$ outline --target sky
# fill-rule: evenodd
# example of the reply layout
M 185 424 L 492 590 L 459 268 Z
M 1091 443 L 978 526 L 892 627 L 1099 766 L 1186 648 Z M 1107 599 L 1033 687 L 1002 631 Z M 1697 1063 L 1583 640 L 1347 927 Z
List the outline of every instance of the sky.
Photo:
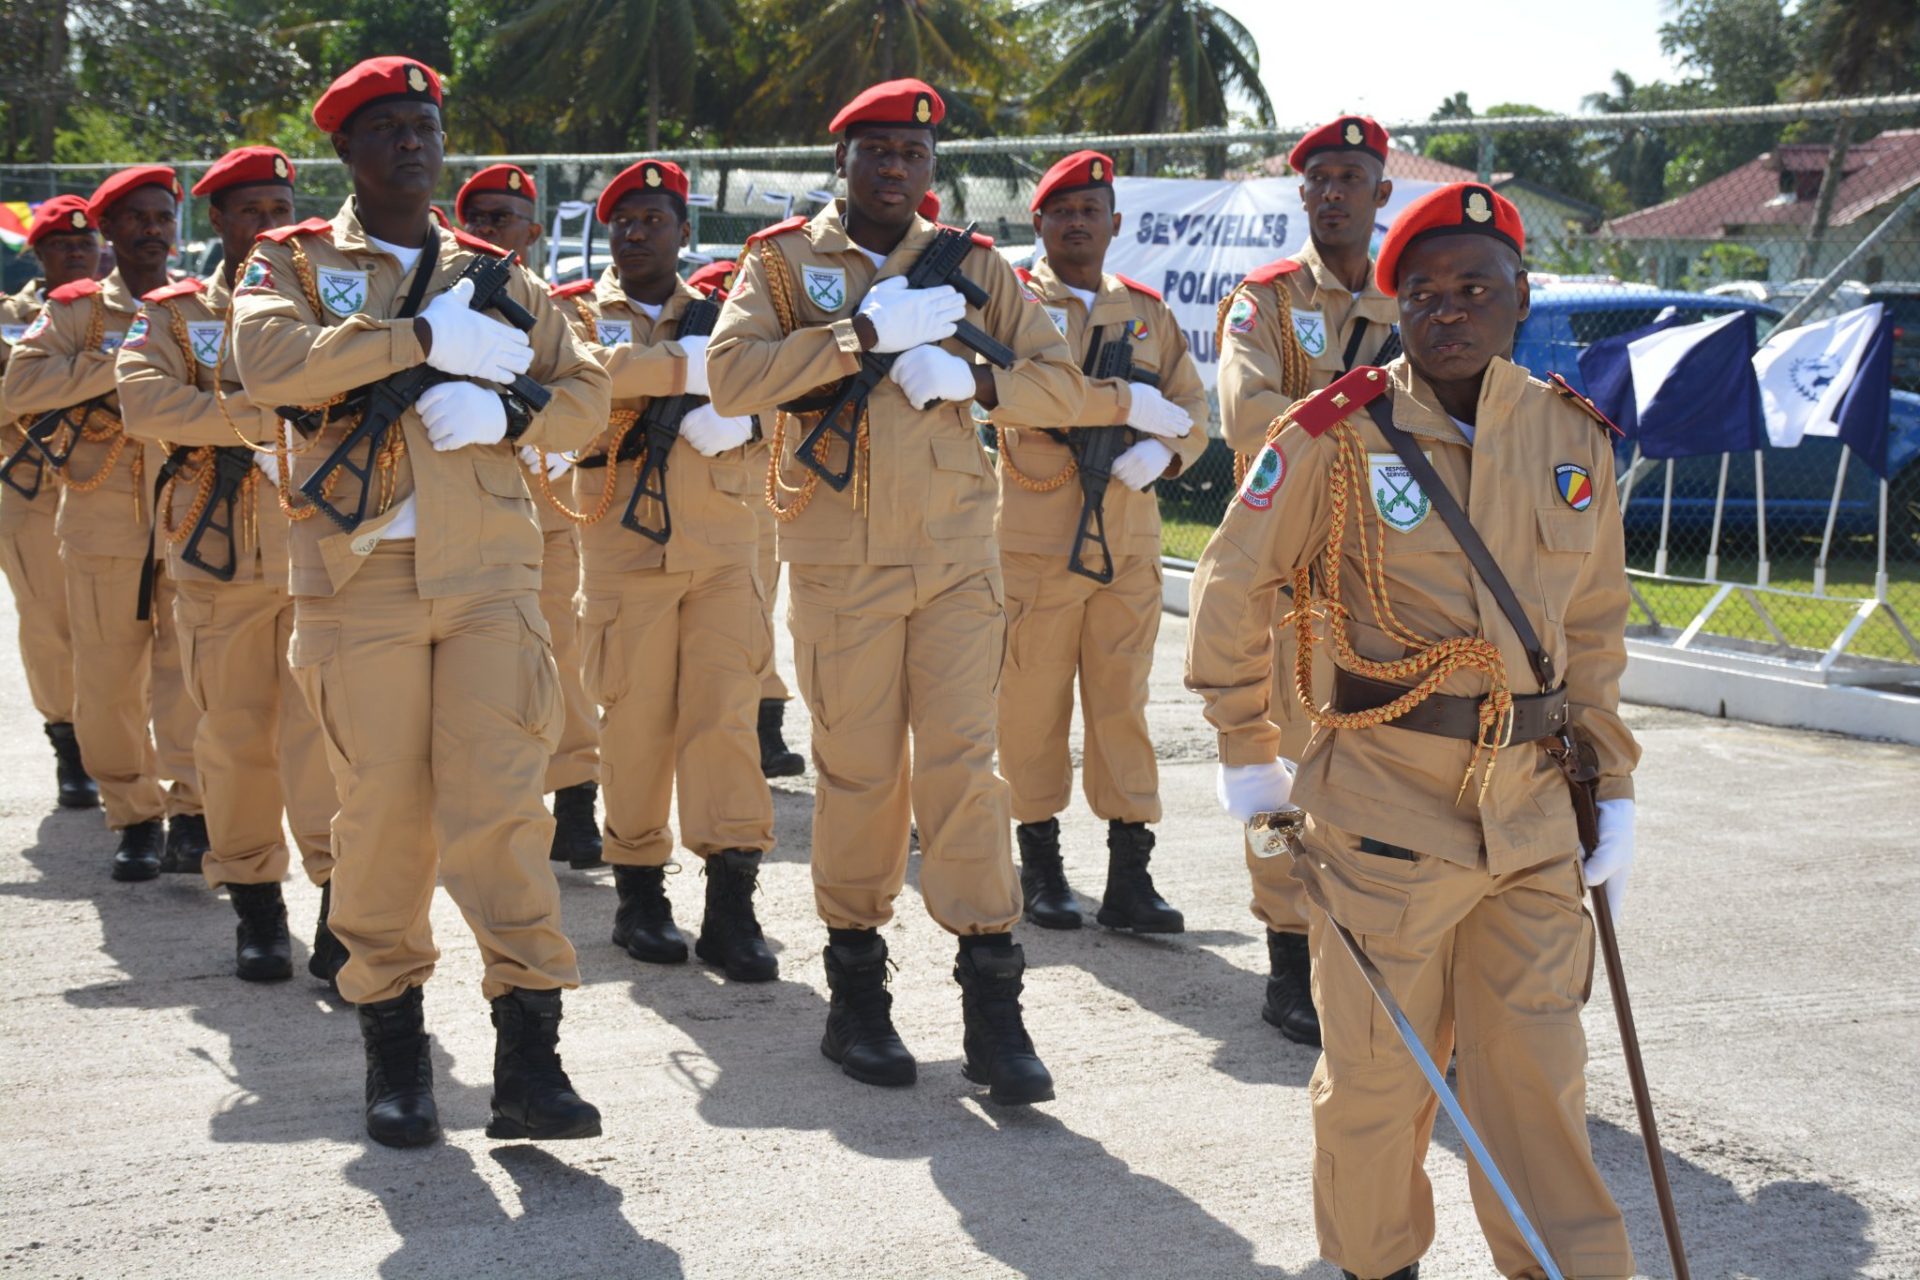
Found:
M 1577 113 L 1583 95 L 1610 88 L 1612 72 L 1623 69 L 1637 81 L 1680 78 L 1659 48 L 1658 27 L 1670 17 L 1670 0 L 1483 0 L 1464 6 L 1438 6 L 1427 0 L 1349 0 L 1325 8 L 1267 0 L 1213 0 L 1249 28 L 1259 43 L 1265 84 L 1281 126 L 1319 122 L 1344 113 L 1368 114 L 1384 121 L 1426 118 L 1447 96 L 1464 90 L 1476 112 L 1500 102 L 1527 103 L 1560 113 Z M 1355 25 L 1348 31 L 1311 14 L 1352 13 Z M 1352 53 L 1340 51 L 1351 40 Z

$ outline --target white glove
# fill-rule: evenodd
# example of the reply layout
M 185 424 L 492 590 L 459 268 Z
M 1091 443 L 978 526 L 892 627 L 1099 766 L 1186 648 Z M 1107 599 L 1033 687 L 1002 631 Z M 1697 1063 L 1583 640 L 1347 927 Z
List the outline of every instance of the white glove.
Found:
M 1163 475 L 1174 455 L 1170 449 L 1158 439 L 1150 437 L 1138 441 L 1114 460 L 1111 469 L 1112 477 L 1134 491 L 1142 491 Z
M 525 334 L 490 315 L 472 310 L 473 283 L 464 279 L 431 301 L 420 315 L 433 334 L 427 364 L 448 374 L 505 383 L 530 368 L 532 350 Z
M 277 456 L 273 451 L 262 452 L 256 449 L 252 455 L 255 467 L 262 473 L 266 480 L 276 488 L 280 486 L 281 480 Z
M 954 288 L 943 285 L 928 289 L 909 289 L 905 277 L 891 277 L 874 285 L 862 302 L 857 314 L 868 317 L 877 337 L 872 350 L 877 353 L 901 352 L 950 337 L 965 314 L 965 300 Z
M 687 363 L 684 393 L 703 396 L 711 394 L 707 375 L 706 354 L 709 338 L 704 335 L 694 335 L 676 339 L 686 354 Z
M 1236 820 L 1245 823 L 1258 813 L 1277 809 L 1288 803 L 1296 764 L 1283 758 L 1270 763 L 1244 766 L 1219 765 L 1216 780 L 1216 795 L 1223 809 Z
M 1605 885 L 1608 904 L 1616 921 L 1622 915 L 1628 880 L 1634 856 L 1635 805 L 1631 798 L 1598 801 L 1598 846 L 1585 860 L 1582 869 L 1585 883 L 1590 889 Z
M 523 464 L 529 471 L 536 472 L 544 469 L 547 479 L 551 482 L 564 476 L 572 467 L 572 462 L 562 453 L 544 453 L 532 446 L 522 446 L 519 451 L 519 456 Z
M 452 381 L 431 386 L 415 403 L 435 451 L 449 451 L 472 445 L 495 444 L 504 439 L 507 425 L 505 406 L 499 394 L 470 382 Z
M 1167 400 L 1157 388 L 1143 383 L 1131 383 L 1131 404 L 1125 424 L 1150 435 L 1171 438 L 1185 436 L 1192 424 L 1191 415 L 1183 408 Z
M 679 436 L 704 456 L 711 457 L 744 444 L 751 438 L 753 425 L 751 416 L 725 417 L 718 414 L 710 404 L 702 404 L 689 411 L 682 420 Z
M 937 401 L 970 401 L 977 391 L 972 363 L 937 347 L 917 346 L 898 356 L 889 373 L 889 378 L 902 389 L 913 408 L 920 410 Z

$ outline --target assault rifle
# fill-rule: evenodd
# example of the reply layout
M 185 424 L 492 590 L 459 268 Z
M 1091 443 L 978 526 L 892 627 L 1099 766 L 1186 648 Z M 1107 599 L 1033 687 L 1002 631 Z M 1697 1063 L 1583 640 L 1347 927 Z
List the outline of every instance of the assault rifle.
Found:
M 359 424 L 300 486 L 303 495 L 349 533 L 364 520 L 372 491 L 376 460 L 387 433 L 409 407 L 431 386 L 458 379 L 423 363 L 361 388 L 351 396 L 364 406 Z M 475 287 L 470 307 L 477 311 L 491 310 L 523 332 L 532 332 L 536 319 L 508 294 L 513 269 L 509 259 L 483 255 L 472 258 L 453 283 L 470 279 Z M 330 476 L 342 468 L 360 484 L 355 510 L 349 513 L 336 506 L 324 495 Z M 551 399 L 550 393 L 523 373 L 512 380 L 509 391 L 535 413 L 544 408 Z M 312 415 L 284 407 L 278 411 L 305 431 L 316 425 Z M 363 461 L 356 465 L 352 455 L 364 445 Z
M 621 521 L 622 526 L 663 545 L 673 536 L 671 516 L 665 484 L 669 454 L 677 441 L 686 414 L 709 400 L 704 395 L 684 394 L 652 398 L 639 421 L 632 426 L 618 444 L 616 462 L 632 459 L 644 443 L 647 453 Z M 679 320 L 675 337 L 710 336 L 719 315 L 720 305 L 708 297 L 689 303 Z M 653 499 L 661 513 L 659 527 L 650 527 L 639 519 L 638 512 L 642 498 Z
M 1117 425 L 1073 428 L 1063 435 L 1074 458 L 1082 490 L 1082 506 L 1069 558 L 1069 570 L 1106 585 L 1114 579 L 1114 565 L 1104 526 L 1104 502 L 1115 460 L 1140 437 L 1133 427 Z M 1133 369 L 1132 345 L 1124 330 L 1119 338 L 1098 345 L 1087 377 L 1140 383 L 1159 388 L 1159 378 L 1151 372 Z M 1097 572 L 1086 564 L 1084 556 L 1089 543 L 1098 545 L 1103 567 Z
M 791 412 L 813 412 L 826 405 L 819 422 L 800 443 L 798 459 L 836 491 L 844 491 L 854 470 L 859 423 L 871 393 L 886 377 L 900 353 L 867 353 L 862 356 L 860 370 L 833 392 L 781 406 Z M 991 296 L 962 272 L 962 266 L 973 247 L 971 226 L 964 230 L 942 226 L 906 275 L 908 287 L 919 289 L 950 285 L 973 307 L 985 308 Z M 1017 357 L 1014 351 L 964 318 L 957 324 L 954 338 L 998 368 L 1010 369 Z M 845 465 L 836 470 L 815 456 L 820 442 L 830 436 L 845 444 Z
M 224 582 L 232 582 L 237 568 L 238 546 L 236 512 L 241 486 L 255 467 L 252 450 L 242 446 L 220 446 L 213 449 L 214 476 L 212 492 L 183 545 L 180 555 L 184 562 Z M 216 564 L 207 560 L 200 549 L 202 541 L 209 532 L 223 536 L 228 544 L 225 562 Z
M 66 465 L 80 439 L 79 425 L 94 408 L 103 406 L 112 393 L 108 392 L 71 406 L 51 411 L 41 416 L 25 429 L 23 442 L 0 468 L 0 480 L 30 500 L 38 496 L 48 463 L 57 471 Z M 70 421 L 76 426 L 65 451 L 56 451 L 51 442 Z M 30 463 L 34 466 L 30 481 L 19 479 L 15 472 Z

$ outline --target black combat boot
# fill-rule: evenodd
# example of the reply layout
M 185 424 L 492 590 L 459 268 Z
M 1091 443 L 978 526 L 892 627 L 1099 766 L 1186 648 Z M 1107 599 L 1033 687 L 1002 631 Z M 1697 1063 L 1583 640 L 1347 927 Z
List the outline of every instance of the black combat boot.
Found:
M 1057 818 L 1049 818 L 1046 822 L 1017 824 L 1016 833 L 1021 859 L 1020 875 L 1026 918 L 1044 928 L 1064 930 L 1082 928 L 1083 921 L 1075 896 L 1067 884 L 1059 841 L 1059 824 Z
M 557 790 L 553 793 L 556 824 L 550 855 L 552 861 L 565 862 L 574 869 L 586 869 L 603 865 L 603 843 L 595 812 L 598 784 L 587 782 Z
M 989 1086 L 989 1099 L 1001 1105 L 1021 1105 L 1050 1100 L 1055 1097 L 1052 1077 L 1038 1057 L 1023 1022 L 1020 1000 L 1025 966 L 1023 950 L 1004 934 L 962 938 L 953 975 L 962 988 L 965 1059 L 962 1072 L 969 1081 Z
M 322 887 L 322 896 L 308 966 L 311 975 L 327 983 L 335 996 L 339 994 L 337 976 L 349 958 L 346 949 L 331 930 L 328 922 L 331 900 L 331 881 Z
M 495 1139 L 574 1139 L 601 1135 L 601 1112 L 576 1094 L 556 1052 L 563 1006 L 560 990 L 511 989 L 491 1002 L 496 1041 L 491 1118 L 485 1133 Z
M 831 930 L 832 939 L 823 952 L 831 998 L 826 1029 L 821 1045 L 823 1055 L 840 1065 L 843 1073 L 860 1082 L 885 1087 L 913 1085 L 917 1076 L 917 1065 L 891 1022 L 887 947 L 883 938 L 874 930 Z
M 227 886 L 238 921 L 236 928 L 236 974 L 242 981 L 261 982 L 285 980 L 292 976 L 291 947 L 286 911 L 279 883 L 245 884 L 234 883 Z
M 426 1145 L 438 1139 L 441 1132 L 432 1090 L 433 1080 L 429 1037 L 424 1031 L 422 990 L 415 986 L 396 998 L 356 1006 L 366 1054 L 365 1122 L 368 1135 L 385 1146 L 406 1148 Z
M 705 912 L 694 951 L 704 962 L 722 968 L 729 981 L 764 982 L 777 978 L 779 964 L 763 940 L 763 934 L 754 912 L 752 897 L 756 889 L 761 853 L 749 850 L 728 850 L 702 859 L 706 886 Z
M 160 870 L 166 874 L 201 874 L 203 858 L 210 848 L 207 826 L 203 814 L 175 815 L 168 820 L 165 851 L 161 859 Z
M 73 809 L 97 808 L 100 803 L 98 787 L 84 767 L 74 726 L 69 723 L 47 723 L 45 731 L 55 751 L 59 807 Z
M 1417 1262 L 1392 1272 L 1389 1276 L 1381 1277 L 1380 1280 L 1418 1280 L 1419 1267 Z M 1345 1280 L 1362 1280 L 1353 1273 L 1343 1270 L 1341 1274 Z
M 689 955 L 687 945 L 673 918 L 671 907 L 664 890 L 665 867 L 636 867 L 615 865 L 614 877 L 618 898 L 611 940 L 638 961 L 663 964 L 684 963 Z
M 165 827 L 162 819 L 151 819 L 133 824 L 121 830 L 119 844 L 112 863 L 112 878 L 119 881 L 142 881 L 154 879 L 160 874 L 162 853 L 165 840 Z
M 1109 870 L 1105 894 L 1096 918 L 1102 926 L 1142 933 L 1178 933 L 1184 931 L 1184 915 L 1165 901 L 1157 892 L 1147 865 L 1156 839 L 1144 823 L 1129 823 L 1113 820 L 1108 824 Z
M 1321 1047 L 1320 1026 L 1311 991 L 1311 960 L 1307 937 L 1303 934 L 1268 930 L 1267 939 L 1270 963 L 1270 976 L 1267 983 L 1262 1018 L 1289 1040 L 1310 1047 Z
M 762 699 L 759 704 L 758 719 L 758 732 L 763 776 L 770 778 L 801 776 L 805 770 L 805 758 L 788 748 L 783 735 L 784 716 L 786 701 L 778 699 Z

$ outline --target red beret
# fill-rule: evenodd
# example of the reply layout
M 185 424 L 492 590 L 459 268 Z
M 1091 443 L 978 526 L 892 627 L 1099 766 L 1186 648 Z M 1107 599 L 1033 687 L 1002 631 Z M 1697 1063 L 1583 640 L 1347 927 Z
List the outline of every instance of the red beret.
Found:
M 732 260 L 721 260 L 704 265 L 687 277 L 687 283 L 707 294 L 724 296 L 732 285 L 738 264 Z
M 232 150 L 215 162 L 193 186 L 192 193 L 197 196 L 208 196 L 230 187 L 276 183 L 292 186 L 295 173 L 294 165 L 282 151 L 270 146 L 249 146 Z
M 456 216 L 464 220 L 464 204 L 470 195 L 488 192 L 495 192 L 522 197 L 530 201 L 537 200 L 537 188 L 533 177 L 526 171 L 515 165 L 502 163 L 486 167 L 472 176 L 459 189 L 453 202 Z
M 919 216 L 929 221 L 937 221 L 942 208 L 942 201 L 935 191 L 930 189 L 924 196 L 917 207 L 917 212 Z
M 908 78 L 884 82 L 866 89 L 840 110 L 833 118 L 829 127 L 830 133 L 842 133 L 855 126 L 934 128 L 943 120 L 945 112 L 944 101 L 932 87 L 921 80 Z
M 1051 196 L 1097 187 L 1112 189 L 1113 161 L 1109 156 L 1095 151 L 1083 150 L 1072 154 L 1055 163 L 1041 178 L 1030 204 L 1030 210 L 1036 213 Z
M 47 236 L 97 230 L 96 220 L 89 213 L 86 199 L 77 195 L 61 194 L 44 201 L 33 211 L 31 224 L 26 234 L 26 244 L 31 247 Z
M 334 80 L 314 105 L 312 117 L 317 127 L 329 133 L 341 130 L 357 111 L 376 102 L 391 100 L 407 100 L 442 104 L 442 87 L 437 73 L 424 63 L 410 57 L 382 56 L 362 61 Z
M 613 210 L 623 196 L 634 191 L 670 193 L 684 202 L 690 189 L 686 173 L 674 162 L 652 159 L 643 159 L 619 173 L 599 195 L 595 207 L 597 218 L 603 223 L 610 222 Z
M 113 174 L 103 181 L 88 200 L 88 211 L 96 221 L 100 220 L 119 199 L 144 186 L 153 185 L 164 187 L 177 202 L 184 194 L 174 170 L 168 166 L 150 164 L 130 167 Z
M 1299 141 L 1289 154 L 1288 163 L 1295 171 L 1304 173 L 1306 163 L 1313 155 L 1328 151 L 1357 150 L 1372 155 L 1384 164 L 1389 143 L 1388 131 L 1368 116 L 1344 116 L 1310 132 Z
M 1445 235 L 1474 234 L 1489 236 L 1510 246 L 1517 254 L 1524 255 L 1525 235 L 1521 215 L 1513 203 L 1480 183 L 1454 183 L 1439 187 L 1413 201 L 1400 213 L 1385 236 L 1377 258 L 1376 281 L 1383 292 L 1393 296 L 1397 291 L 1397 272 L 1401 256 L 1412 245 L 1424 239 Z

